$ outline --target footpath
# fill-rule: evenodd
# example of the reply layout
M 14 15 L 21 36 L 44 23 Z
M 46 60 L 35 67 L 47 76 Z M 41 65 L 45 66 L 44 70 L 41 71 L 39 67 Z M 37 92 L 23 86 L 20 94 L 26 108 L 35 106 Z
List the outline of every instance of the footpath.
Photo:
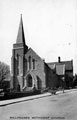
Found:
M 0 107 L 3 106 L 9 105 L 12 104 L 21 102 L 26 101 L 27 101 L 40 98 L 50 96 L 52 96 L 52 93 L 48 92 L 47 93 L 36 95 L 25 97 L 15 99 L 5 100 L 0 101 Z M 77 89 L 70 89 L 68 90 L 64 90 L 64 93 L 63 93 L 62 89 L 61 91 L 57 91 L 55 95 L 67 93 L 68 92 L 73 92 L 77 91 Z

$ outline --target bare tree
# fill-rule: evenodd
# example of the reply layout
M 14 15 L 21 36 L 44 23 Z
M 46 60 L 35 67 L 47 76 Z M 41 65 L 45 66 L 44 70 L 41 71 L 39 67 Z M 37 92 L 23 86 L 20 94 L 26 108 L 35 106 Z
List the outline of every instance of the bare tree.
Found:
M 76 73 L 73 79 L 73 83 L 74 87 L 77 86 L 77 75 Z
M 2 86 L 2 83 L 6 80 L 7 82 L 10 76 L 10 67 L 6 64 L 2 62 L 0 62 L 0 86 Z

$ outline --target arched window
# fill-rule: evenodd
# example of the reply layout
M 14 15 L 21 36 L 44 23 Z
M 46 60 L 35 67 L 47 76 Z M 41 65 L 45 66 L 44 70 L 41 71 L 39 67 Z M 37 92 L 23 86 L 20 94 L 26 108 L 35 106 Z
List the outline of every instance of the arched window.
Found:
M 24 65 L 25 69 L 25 74 L 27 70 L 27 59 L 25 59 L 25 67 Z
M 41 89 L 42 87 L 42 82 L 40 78 L 39 77 L 38 75 L 37 78 L 37 85 L 38 89 Z
M 29 56 L 29 71 L 31 68 L 31 56 Z
M 17 53 L 17 76 L 19 73 L 19 55 Z
M 35 69 L 35 60 L 33 58 L 33 69 Z

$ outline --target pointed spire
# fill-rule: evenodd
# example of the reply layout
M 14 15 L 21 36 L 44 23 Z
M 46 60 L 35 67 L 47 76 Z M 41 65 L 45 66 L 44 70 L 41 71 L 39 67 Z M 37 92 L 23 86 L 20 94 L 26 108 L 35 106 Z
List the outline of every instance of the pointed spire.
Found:
M 17 38 L 16 44 L 17 42 L 17 44 L 22 43 L 25 45 L 25 39 L 23 26 L 22 15 L 21 13 L 21 17 L 19 27 Z

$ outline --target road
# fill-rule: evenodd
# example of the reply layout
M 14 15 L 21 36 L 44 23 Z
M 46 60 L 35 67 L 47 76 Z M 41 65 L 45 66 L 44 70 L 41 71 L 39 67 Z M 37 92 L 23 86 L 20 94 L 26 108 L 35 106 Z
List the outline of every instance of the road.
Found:
M 50 96 L 45 97 L 32 100 L 22 102 L 9 105 L 0 107 L 0 120 L 69 120 L 67 119 L 77 120 L 77 91 L 71 91 L 73 92 L 68 92 L 61 94 Z

